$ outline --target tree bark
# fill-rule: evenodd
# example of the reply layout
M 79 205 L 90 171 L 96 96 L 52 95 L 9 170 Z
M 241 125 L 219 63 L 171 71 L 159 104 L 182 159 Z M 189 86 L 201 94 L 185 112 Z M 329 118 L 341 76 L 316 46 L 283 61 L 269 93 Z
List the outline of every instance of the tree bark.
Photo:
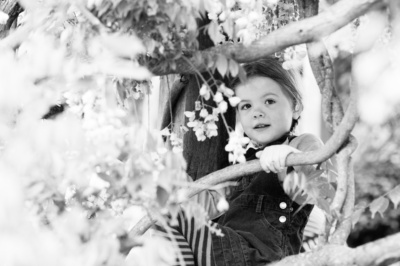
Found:
M 392 263 L 400 260 L 400 233 L 398 233 L 363 245 L 353 249 L 342 245 L 327 245 L 317 250 L 287 257 L 277 262 L 267 265 L 276 266 L 290 266 L 294 265 L 311 266 L 319 265 L 340 266 L 355 266 L 353 265 L 364 266 L 389 265 Z

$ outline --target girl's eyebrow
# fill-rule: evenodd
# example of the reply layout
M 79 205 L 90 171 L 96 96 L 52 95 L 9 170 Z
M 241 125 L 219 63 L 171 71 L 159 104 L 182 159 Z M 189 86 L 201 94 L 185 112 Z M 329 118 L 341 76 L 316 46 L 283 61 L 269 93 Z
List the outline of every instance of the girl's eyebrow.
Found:
M 268 92 L 264 94 L 259 98 L 264 98 L 271 95 L 276 97 L 280 97 L 278 95 L 272 92 Z M 240 104 L 241 103 L 245 102 L 249 102 L 252 100 L 246 99 L 241 98 Z
M 280 97 L 278 95 L 272 92 L 268 92 L 266 93 L 260 97 L 263 98 L 264 98 L 264 97 L 272 95 L 273 96 Z

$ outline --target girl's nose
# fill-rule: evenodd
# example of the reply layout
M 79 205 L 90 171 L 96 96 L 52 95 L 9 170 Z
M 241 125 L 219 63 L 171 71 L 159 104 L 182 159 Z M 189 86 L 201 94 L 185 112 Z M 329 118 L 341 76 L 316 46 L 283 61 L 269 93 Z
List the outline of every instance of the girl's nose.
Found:
M 264 117 L 264 113 L 259 111 L 257 111 L 253 113 L 253 117 L 256 118 L 263 118 Z

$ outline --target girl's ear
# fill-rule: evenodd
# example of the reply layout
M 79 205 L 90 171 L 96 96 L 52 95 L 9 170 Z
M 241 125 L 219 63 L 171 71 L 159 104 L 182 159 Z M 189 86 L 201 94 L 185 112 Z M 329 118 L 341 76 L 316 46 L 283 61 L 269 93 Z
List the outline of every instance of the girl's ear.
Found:
M 302 109 L 301 108 L 299 105 L 300 104 L 296 104 L 293 111 L 293 119 L 298 120 L 301 114 Z

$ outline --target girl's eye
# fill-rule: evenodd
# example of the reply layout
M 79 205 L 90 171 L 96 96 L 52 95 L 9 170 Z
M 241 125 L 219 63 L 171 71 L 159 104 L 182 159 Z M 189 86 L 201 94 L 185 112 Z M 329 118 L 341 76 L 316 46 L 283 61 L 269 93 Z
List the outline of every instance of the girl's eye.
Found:
M 265 102 L 265 104 L 270 105 L 276 103 L 276 101 L 272 99 L 267 99 Z
M 243 104 L 240 108 L 240 110 L 246 110 L 250 108 L 252 106 L 249 104 Z

